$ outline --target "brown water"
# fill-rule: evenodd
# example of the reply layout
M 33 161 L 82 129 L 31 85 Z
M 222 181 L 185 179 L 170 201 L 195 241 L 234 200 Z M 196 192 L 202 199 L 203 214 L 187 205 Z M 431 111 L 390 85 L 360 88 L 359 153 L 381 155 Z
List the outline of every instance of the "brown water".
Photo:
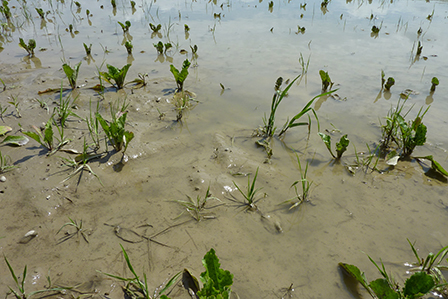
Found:
M 64 296 L 123 298 L 121 283 L 98 272 L 128 276 L 119 243 L 126 249 L 137 272 L 147 274 L 150 287 L 155 288 L 185 267 L 198 277 L 203 270 L 201 259 L 211 247 L 215 248 L 223 268 L 234 274 L 233 291 L 241 298 L 282 298 L 286 288 L 293 284 L 295 298 L 368 298 L 362 290 L 347 288 L 337 263 L 344 262 L 359 266 L 370 280 L 380 276 L 365 254 L 383 262 L 400 282 L 407 277 L 405 263 L 415 260 L 406 239 L 414 241 L 422 256 L 447 244 L 446 226 L 448 222 L 445 178 L 428 176 L 428 163 L 422 167 L 415 161 L 401 161 L 393 169 L 380 160 L 378 168 L 383 172 L 358 170 L 354 176 L 344 167 L 355 162 L 354 144 L 359 153 L 375 147 L 381 138 L 380 123 L 405 89 L 412 89 L 408 107 L 415 103 L 411 116 L 422 106 L 432 105 L 423 121 L 428 128 L 427 143 L 414 151 L 416 156 L 432 155 L 447 169 L 446 98 L 448 77 L 446 73 L 448 41 L 446 37 L 448 7 L 445 1 L 397 1 L 393 2 L 331 1 L 324 15 L 319 2 L 307 2 L 305 11 L 298 2 L 276 1 L 271 13 L 265 1 L 189 2 L 160 0 L 156 2 L 138 2 L 134 13 L 127 2 L 118 1 L 115 15 L 110 3 L 82 1 L 79 13 L 74 4 L 48 1 L 10 2 L 14 30 L 5 28 L 1 33 L 0 76 L 7 88 L 0 94 L 2 107 L 8 107 L 3 123 L 14 129 L 9 135 L 21 135 L 19 123 L 26 131 L 47 121 L 51 115 L 35 99 L 46 101 L 51 112 L 59 100 L 59 93 L 38 95 L 37 91 L 69 85 L 60 66 L 66 61 L 73 65 L 83 60 L 77 84 L 83 84 L 76 102 L 78 116 L 87 117 L 90 102 L 100 101 L 100 111 L 109 120 L 109 102 L 125 98 L 130 102 L 127 127 L 136 134 L 127 151 L 128 161 L 120 165 L 121 153 L 110 153 L 88 163 L 101 181 L 87 171 L 63 183 L 72 170 L 63 165 L 60 157 L 71 157 L 62 151 L 46 158 L 47 151 L 33 140 L 21 148 L 2 146 L 0 151 L 19 167 L 5 173 L 6 182 L 0 183 L 0 247 L 18 275 L 27 264 L 28 272 L 25 288 L 29 292 L 45 288 L 49 274 L 54 285 L 76 287 Z M 310 62 L 307 74 L 292 88 L 277 112 L 277 127 L 296 113 L 321 89 L 319 69 L 328 71 L 342 101 L 329 98 L 314 103 L 322 131 L 336 128 L 349 137 L 351 143 L 340 164 L 335 163 L 317 134 L 317 123 L 313 120 L 309 139 L 305 128 L 290 129 L 282 141 L 274 139 L 272 164 L 265 164 L 266 153 L 254 143 L 253 130 L 262 125 L 262 116 L 269 111 L 275 81 L 279 76 L 292 79 L 303 72 L 299 62 L 300 54 Z M 130 61 L 122 42 L 124 37 L 118 22 L 130 21 L 134 54 L 127 80 L 132 80 L 140 73 L 149 73 L 149 85 L 141 89 L 108 90 L 103 97 L 88 88 L 98 83 L 98 68 L 105 70 L 105 63 L 120 67 Z M 169 70 L 170 61 L 179 68 L 186 57 L 192 58 L 190 46 L 198 45 L 197 65 L 191 68 L 185 87 L 196 94 L 199 103 L 177 123 L 170 93 L 176 86 Z M 261 188 L 257 212 L 248 212 L 232 201 L 232 196 L 243 202 L 232 181 L 246 189 L 247 177 L 231 176 L 234 172 L 253 173 L 259 168 L 256 187 Z M 312 181 L 310 201 L 291 211 L 281 203 L 295 195 L 290 185 L 301 178 L 295 152 L 299 155 L 303 167 L 309 161 L 308 180 Z M 207 203 L 216 219 L 193 221 L 183 207 L 174 201 L 204 196 L 208 187 L 217 200 Z M 83 121 L 71 116 L 65 132 L 72 141 L 65 147 L 81 150 L 84 136 L 89 140 L 87 128 Z M 75 230 L 67 226 L 57 233 L 70 218 L 82 223 L 89 243 L 79 234 L 63 242 L 64 234 Z M 17 46 L 19 37 L 36 39 L 38 50 L 32 60 Z M 377 97 L 381 87 L 381 70 L 397 80 L 390 96 Z M 0 266 L 0 293 L 5 294 L 15 285 L 4 262 Z M 161 62 L 152 44 L 160 41 L 173 43 L 174 47 Z M 162 38 L 152 37 L 148 22 L 162 25 Z M 169 296 L 173 298 L 191 298 L 178 284 Z M 429 97 L 430 80 L 436 75 L 441 82 L 433 96 Z M 34 7 L 50 11 L 43 27 Z M 92 59 L 86 61 L 82 43 L 92 44 Z M 11 97 L 18 97 L 21 119 L 9 103 Z M 24 245 L 22 236 L 33 229 L 39 234 Z M 147 237 L 165 231 L 149 241 L 132 234 L 129 229 Z M 415 60 L 417 41 L 423 44 L 422 54 Z M 372 25 L 382 27 L 377 37 L 371 36 Z M 69 24 L 73 24 L 77 34 L 66 33 Z M 298 25 L 307 29 L 304 34 L 296 34 Z M 160 121 L 158 109 L 167 115 Z M 186 38 L 184 23 L 191 28 Z M 333 143 L 342 135 L 334 132 Z M 86 19 L 86 8 L 93 15 Z M 100 152 L 107 150 L 102 142 Z

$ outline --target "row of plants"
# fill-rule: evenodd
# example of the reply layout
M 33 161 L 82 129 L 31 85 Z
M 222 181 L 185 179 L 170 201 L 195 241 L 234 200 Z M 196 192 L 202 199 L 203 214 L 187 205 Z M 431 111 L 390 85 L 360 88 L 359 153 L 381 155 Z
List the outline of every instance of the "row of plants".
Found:
M 339 266 L 343 271 L 343 275 L 348 275 L 364 287 L 372 298 L 385 299 L 412 299 L 421 298 L 428 294 L 434 294 L 445 298 L 448 294 L 448 283 L 443 273 L 448 267 L 442 262 L 447 262 L 448 246 L 441 249 L 435 254 L 429 253 L 425 259 L 420 257 L 413 243 L 408 240 L 416 259 L 415 263 L 407 263 L 410 267 L 407 273 L 412 273 L 410 277 L 406 279 L 403 286 L 387 272 L 383 262 L 380 260 L 381 267 L 369 255 L 368 257 L 383 277 L 369 282 L 361 270 L 357 266 L 341 262 Z M 123 291 L 126 298 L 141 299 L 169 299 L 168 295 L 173 286 L 181 281 L 183 286 L 192 298 L 209 299 L 229 299 L 232 291 L 233 275 L 227 270 L 221 269 L 219 260 L 213 247 L 207 252 L 202 260 L 205 271 L 200 274 L 201 285 L 196 277 L 186 268 L 172 276 L 168 281 L 151 291 L 146 273 L 138 275 L 124 247 L 120 244 L 121 249 L 128 268 L 132 275 L 131 277 L 125 277 L 115 274 L 99 272 L 107 276 L 124 282 Z M 4 256 L 5 261 L 8 267 L 11 276 L 15 283 L 14 287 L 9 287 L 11 293 L 18 299 L 26 299 L 41 294 L 70 291 L 72 287 L 53 286 L 50 276 L 47 276 L 48 284 L 46 289 L 29 292 L 25 291 L 25 282 L 27 275 L 27 268 L 26 264 L 21 277 L 17 276 L 8 259 Z

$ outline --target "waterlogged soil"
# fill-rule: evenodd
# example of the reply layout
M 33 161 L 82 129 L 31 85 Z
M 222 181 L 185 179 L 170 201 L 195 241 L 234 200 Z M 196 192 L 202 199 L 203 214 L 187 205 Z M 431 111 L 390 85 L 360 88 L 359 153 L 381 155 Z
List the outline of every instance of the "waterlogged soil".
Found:
M 6 29 L 1 33 L 0 77 L 7 87 L 0 94 L 4 124 L 13 128 L 9 135 L 22 135 L 21 129 L 30 131 L 48 121 L 61 96 L 59 92 L 37 94 L 50 88 L 69 87 L 60 62 L 75 64 L 82 60 L 77 91 L 64 90 L 61 97 L 74 99 L 73 111 L 78 117 L 70 115 L 64 133 L 72 141 L 63 148 L 82 151 L 84 141 L 92 143 L 84 120 L 97 103 L 104 118 L 110 120 L 109 104 L 125 100 L 129 105 L 126 126 L 135 136 L 125 154 L 115 152 L 102 136 L 99 158 L 88 162 L 94 176 L 87 168 L 66 180 L 75 169 L 65 166 L 62 158 L 75 158 L 73 154 L 59 151 L 48 157 L 48 151 L 33 140 L 21 147 L 2 145 L 0 150 L 16 168 L 2 174 L 6 180 L 0 183 L 0 249 L 20 278 L 27 265 L 26 293 L 49 288 L 48 275 L 52 286 L 72 288 L 64 292 L 52 293 L 50 297 L 84 297 L 123 298 L 123 283 L 102 273 L 131 277 L 119 245 L 125 248 L 137 273 L 146 273 L 150 289 L 156 289 L 185 267 L 198 278 L 203 269 L 201 259 L 210 248 L 215 248 L 222 267 L 234 275 L 234 298 L 286 298 L 287 289 L 292 283 L 294 298 L 368 298 L 368 294 L 345 278 L 338 265 L 339 261 L 357 265 L 371 281 L 380 276 L 366 255 L 381 261 L 400 283 L 408 277 L 406 264 L 415 260 L 407 240 L 414 242 L 422 257 L 447 245 L 448 206 L 446 178 L 430 169 L 430 162 L 418 163 L 415 159 L 400 161 L 394 168 L 379 158 L 377 170 L 355 166 L 356 158 L 365 159 L 381 140 L 381 122 L 406 88 L 411 90 L 407 107 L 415 106 L 408 116 L 414 118 L 420 108 L 431 106 L 424 118 L 428 131 L 426 144 L 415 149 L 415 156 L 431 155 L 447 169 L 447 78 L 444 67 L 448 64 L 446 32 L 448 7 L 446 2 L 403 1 L 383 2 L 331 1 L 325 11 L 319 2 L 296 3 L 284 1 L 275 2 L 271 13 L 264 1 L 194 2 L 161 1 L 137 3 L 135 11 L 124 1 L 114 10 L 109 2 L 81 2 L 80 10 L 72 3 L 47 3 L 38 1 L 25 5 L 11 1 L 14 30 Z M 299 84 L 294 84 L 278 110 L 276 121 L 279 128 L 321 90 L 319 69 L 329 72 L 338 96 L 320 98 L 312 105 L 319 118 L 319 127 L 313 116 L 309 135 L 306 127 L 294 128 L 272 142 L 273 158 L 266 164 L 266 152 L 255 143 L 254 130 L 263 124 L 262 117 L 269 112 L 275 80 L 281 75 L 285 80 L 304 74 Z M 105 70 L 105 63 L 120 67 L 132 62 L 126 82 L 136 78 L 139 73 L 148 73 L 148 84 L 143 88 L 108 89 L 101 95 L 89 88 L 98 84 L 98 69 Z M 193 59 L 190 47 L 196 44 L 199 49 L 184 87 L 196 95 L 196 99 L 179 122 L 173 103 L 175 83 L 169 71 L 171 62 L 179 68 L 185 58 Z M 291 184 L 301 179 L 297 156 L 303 168 L 309 163 L 307 177 L 312 184 L 308 201 L 293 209 L 285 201 L 296 196 Z M 332 135 L 333 145 L 345 133 L 351 144 L 340 162 L 333 160 L 318 135 L 318 129 Z M 208 187 L 214 198 L 207 202 L 203 218 L 198 223 L 179 202 L 205 196 Z M 257 170 L 257 211 L 248 210 L 235 184 L 244 191 Z M 15 284 L 6 264 L 1 262 L 0 294 L 7 294 Z M 33 59 L 17 46 L 19 37 L 36 39 L 38 48 Z M 397 80 L 390 93 L 381 91 L 381 70 Z M 173 49 L 160 57 L 152 46 L 160 40 L 173 43 Z M 168 296 L 172 298 L 192 298 L 178 282 Z M 33 7 L 43 7 L 50 11 L 43 26 Z M 131 20 L 130 37 L 123 35 L 117 21 Z M 125 38 L 133 41 L 134 53 L 130 58 L 121 44 Z M 162 24 L 161 37 L 150 33 L 148 22 Z M 82 43 L 93 44 L 92 57 L 85 58 Z M 434 94 L 428 92 L 434 75 L 441 81 Z M 83 226 L 81 232 L 66 224 L 71 219 Z M 310 62 L 306 73 L 299 62 L 300 55 Z M 20 116 L 9 102 L 18 99 Z M 371 33 L 373 24 L 381 28 L 378 36 Z M 422 54 L 416 56 L 418 41 L 423 44 Z M 76 33 L 64 31 L 72 22 Z M 307 28 L 304 33 L 297 33 L 297 25 Z M 186 23 L 191 28 L 187 35 L 184 29 Z

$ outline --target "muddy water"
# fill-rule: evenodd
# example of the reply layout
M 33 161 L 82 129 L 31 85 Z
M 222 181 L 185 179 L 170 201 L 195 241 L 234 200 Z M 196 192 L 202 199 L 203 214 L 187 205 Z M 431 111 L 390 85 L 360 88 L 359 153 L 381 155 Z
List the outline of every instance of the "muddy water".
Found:
M 122 298 L 121 284 L 98 271 L 127 276 L 119 244 L 125 247 L 137 271 L 147 273 L 150 286 L 155 288 L 176 272 L 188 267 L 196 277 L 202 272 L 201 258 L 211 247 L 216 248 L 222 267 L 234 273 L 233 290 L 242 298 L 280 298 L 292 282 L 295 298 L 358 298 L 363 290 L 347 288 L 337 264 L 341 261 L 357 265 L 372 279 L 378 277 L 364 252 L 376 260 L 381 259 L 399 280 L 406 277 L 404 263 L 414 261 L 406 238 L 416 242 L 422 255 L 447 245 L 446 227 L 447 219 L 446 179 L 425 174 L 429 165 L 420 166 L 416 161 L 403 161 L 392 169 L 380 160 L 382 173 L 358 170 L 353 177 L 343 165 L 354 164 L 355 151 L 351 146 L 340 163 L 334 163 L 317 134 L 317 125 L 314 121 L 309 140 L 303 128 L 289 130 L 283 141 L 274 140 L 272 164 L 264 164 L 266 156 L 251 136 L 268 111 L 275 81 L 279 76 L 291 79 L 303 72 L 298 58 L 310 59 L 308 73 L 291 90 L 278 111 L 278 126 L 320 92 L 319 69 L 328 71 L 341 99 L 325 98 L 315 103 L 322 131 L 336 128 L 347 134 L 359 153 L 367 151 L 366 143 L 374 149 L 381 136 L 379 122 L 405 89 L 413 89 L 409 102 L 416 105 L 410 115 L 415 115 L 420 106 L 432 105 L 424 121 L 428 128 L 427 143 L 414 151 L 417 156 L 432 155 L 447 169 L 446 100 L 448 78 L 444 72 L 448 42 L 444 36 L 448 15 L 446 2 L 402 1 L 392 2 L 330 2 L 324 15 L 319 2 L 308 2 L 304 10 L 297 2 L 275 1 L 272 13 L 264 1 L 192 2 L 163 1 L 138 3 L 133 13 L 129 3 L 119 2 L 115 14 L 109 2 L 81 2 L 80 12 L 73 3 L 35 2 L 26 4 L 10 2 L 15 30 L 2 32 L 1 77 L 8 88 L 0 94 L 2 107 L 9 107 L 4 116 L 5 124 L 14 128 L 10 134 L 19 135 L 19 123 L 27 130 L 51 117 L 35 98 L 46 101 L 51 112 L 59 94 L 37 95 L 39 91 L 68 84 L 61 69 L 61 62 L 82 63 L 78 83 L 83 85 L 76 100 L 78 116 L 87 117 L 90 101 L 99 101 L 102 114 L 108 116 L 108 102 L 126 98 L 129 103 L 128 127 L 136 134 L 127 151 L 129 161 L 120 165 L 122 154 L 111 152 L 89 164 L 101 181 L 87 171 L 63 183 L 71 170 L 62 165 L 61 158 L 70 156 L 62 152 L 46 158 L 46 150 L 33 141 L 20 148 L 2 146 L 1 150 L 18 168 L 4 174 L 6 182 L 1 183 L 0 247 L 18 274 L 28 265 L 27 291 L 35 291 L 48 285 L 46 276 L 51 275 L 53 285 L 76 287 L 72 294 Z M 169 71 L 170 59 L 178 68 L 186 57 L 192 58 L 190 46 L 198 45 L 198 57 L 186 82 L 186 88 L 196 93 L 199 103 L 177 123 L 170 92 L 176 87 Z M 97 85 L 97 68 L 105 69 L 105 62 L 120 67 L 133 59 L 128 81 L 143 73 L 149 73 L 149 86 L 141 89 L 110 90 L 102 97 L 86 87 Z M 290 185 L 301 177 L 295 152 L 303 163 L 310 162 L 308 177 L 312 182 L 310 201 L 291 211 L 281 203 L 295 195 Z M 259 212 L 248 212 L 232 199 L 243 202 L 232 181 L 245 188 L 248 177 L 231 176 L 237 172 L 254 174 L 258 167 Z M 218 200 L 208 202 L 209 211 L 217 218 L 195 222 L 176 201 L 204 195 L 208 187 Z M 66 132 L 72 141 L 67 147 L 81 150 L 83 137 L 89 135 L 85 123 L 71 116 Z M 122 43 L 124 37 L 117 21 L 130 20 L 134 55 L 129 58 Z M 38 47 L 35 58 L 29 60 L 17 45 L 19 37 L 36 39 Z M 67 226 L 59 230 L 69 219 L 81 221 L 88 242 L 79 234 L 61 243 L 74 229 Z M 397 81 L 390 95 L 380 93 L 382 70 Z M 4 295 L 13 284 L 6 265 L 2 262 L 0 290 Z M 160 58 L 151 44 L 160 41 L 172 43 L 175 48 Z M 162 38 L 151 37 L 148 22 L 162 25 Z M 11 96 L 19 98 L 21 119 L 7 102 Z M 186 291 L 177 285 L 169 297 L 190 298 Z M 433 96 L 429 96 L 430 81 L 436 75 L 441 82 Z M 50 10 L 43 25 L 33 7 Z M 92 44 L 92 58 L 86 61 L 82 43 Z M 21 239 L 30 229 L 39 233 L 33 240 Z M 373 24 L 382 28 L 377 36 L 370 36 Z M 422 54 L 415 58 L 418 40 L 423 44 Z M 78 33 L 65 32 L 71 23 Z M 184 31 L 184 23 L 191 28 L 187 36 Z M 298 25 L 307 29 L 296 35 Z M 185 55 L 178 53 L 182 48 L 190 52 Z M 167 114 L 161 120 L 158 110 Z M 32 15 L 26 20 L 25 9 Z M 93 16 L 86 17 L 87 8 Z

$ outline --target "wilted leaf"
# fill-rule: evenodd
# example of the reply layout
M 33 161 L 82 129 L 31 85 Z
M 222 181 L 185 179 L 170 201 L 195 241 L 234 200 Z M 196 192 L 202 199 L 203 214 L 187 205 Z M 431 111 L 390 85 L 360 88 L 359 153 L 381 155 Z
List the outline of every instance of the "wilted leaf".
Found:
M 22 146 L 27 144 L 29 141 L 29 139 L 27 137 L 23 136 L 8 136 L 3 140 L 2 144 L 10 144 L 18 146 Z

